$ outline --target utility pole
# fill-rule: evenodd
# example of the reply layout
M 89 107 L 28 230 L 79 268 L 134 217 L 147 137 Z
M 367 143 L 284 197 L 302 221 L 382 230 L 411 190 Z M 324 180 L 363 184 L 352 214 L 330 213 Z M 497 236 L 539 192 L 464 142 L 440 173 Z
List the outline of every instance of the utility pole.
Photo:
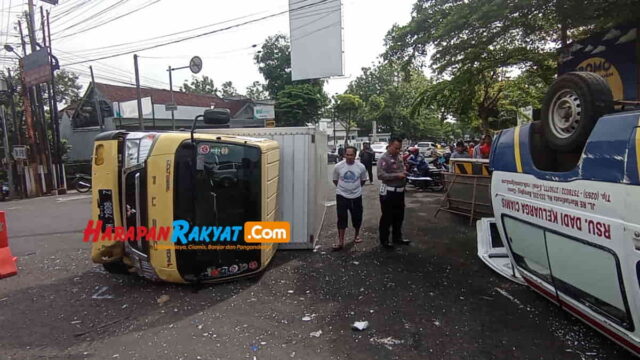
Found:
M 28 153 L 29 163 L 24 167 L 25 187 L 25 197 L 29 197 L 33 191 L 37 197 L 42 194 L 41 183 L 36 180 L 35 178 L 40 160 L 37 154 L 38 150 L 36 134 L 34 128 L 32 101 L 32 91 L 25 86 L 24 77 L 24 71 L 21 80 L 23 85 L 22 88 L 24 115 L 26 126 L 26 130 L 25 142 L 28 147 Z M 27 51 L 22 28 L 22 23 L 18 20 L 18 25 L 20 34 L 22 47 L 24 56 L 26 56 Z
M 11 70 L 7 67 L 7 76 L 9 96 L 9 103 L 10 105 L 13 124 L 15 140 L 18 145 L 22 145 L 22 126 L 18 121 L 14 98 L 15 90 L 13 83 L 13 79 L 11 74 Z M 21 184 L 14 189 L 9 191 L 20 190 L 16 192 L 18 192 L 21 198 L 24 198 L 25 194 L 24 180 L 20 178 L 20 181 L 15 181 L 15 180 L 19 178 L 14 172 L 14 185 Z M 16 168 L 18 174 L 20 173 L 19 168 L 17 163 Z
M 34 86 L 35 90 L 36 115 L 37 114 L 40 121 L 36 121 L 36 128 L 39 133 L 42 143 L 40 144 L 39 155 L 41 155 L 41 160 L 42 168 L 40 169 L 43 182 L 43 192 L 48 193 L 47 188 L 53 188 L 55 185 L 52 174 L 52 166 L 48 138 L 47 134 L 44 107 L 42 96 L 41 86 L 39 84 Z M 28 0 L 28 17 L 27 28 L 30 41 L 31 53 L 37 51 L 37 40 L 35 32 L 34 5 L 32 0 Z M 48 176 L 44 176 L 45 172 Z
M 90 68 L 91 77 L 93 86 L 93 92 L 96 111 L 100 129 L 101 132 L 105 131 L 104 130 L 102 115 L 100 107 L 99 100 L 97 94 L 97 89 L 96 85 L 93 71 L 92 66 L 89 66 Z M 139 92 L 139 87 L 138 90 Z
M 334 147 L 336 150 L 337 152 L 336 137 L 336 114 L 335 107 L 332 111 L 333 130 L 333 137 Z
M 55 83 L 55 71 L 59 66 L 57 59 L 52 53 L 51 34 L 50 30 L 49 11 L 46 12 L 46 25 L 48 36 L 48 44 L 51 63 L 51 82 L 52 112 L 52 120 L 54 131 L 55 157 L 57 165 L 58 185 L 62 192 L 66 192 L 64 173 L 64 167 L 61 154 L 62 147 L 61 147 L 59 123 L 58 112 L 57 97 Z M 54 59 L 56 62 L 54 65 L 53 61 Z
M 46 84 L 49 107 L 49 129 L 51 133 L 52 146 L 54 150 L 51 153 L 51 147 L 49 147 L 49 163 L 51 171 L 51 175 L 53 190 L 57 192 L 59 190 L 58 173 L 59 175 L 57 152 L 57 147 L 56 134 L 54 122 L 54 109 L 52 95 L 53 71 L 51 71 L 52 78 L 51 82 Z M 50 48 L 47 43 L 47 36 L 46 32 L 44 12 L 42 7 L 40 7 L 41 22 L 43 47 L 47 49 L 47 53 L 50 54 Z M 47 59 L 51 69 L 51 58 L 48 55 Z M 43 113 L 43 115 L 43 121 L 45 118 Z M 46 125 L 45 130 L 46 132 Z
M 171 100 L 171 104 L 172 108 L 171 109 L 172 128 L 175 132 L 175 119 L 173 106 L 175 103 L 174 95 L 173 91 L 172 82 L 172 71 L 173 71 L 171 66 L 168 67 L 169 77 L 170 88 Z
M 134 54 L 134 61 L 135 77 L 137 93 L 137 99 L 138 117 L 140 130 L 144 131 L 144 126 L 142 109 L 141 96 L 140 83 L 139 79 L 138 58 L 137 54 Z
M 2 118 L 3 126 L 3 132 L 4 136 L 3 140 L 4 144 L 5 160 L 7 168 L 7 173 L 9 185 L 9 196 L 12 197 L 15 195 L 15 189 L 13 175 L 12 163 L 10 153 L 10 147 L 8 135 L 7 119 L 5 111 L 4 106 L 0 106 L 0 113 Z M 9 96 L 13 96 L 10 93 Z

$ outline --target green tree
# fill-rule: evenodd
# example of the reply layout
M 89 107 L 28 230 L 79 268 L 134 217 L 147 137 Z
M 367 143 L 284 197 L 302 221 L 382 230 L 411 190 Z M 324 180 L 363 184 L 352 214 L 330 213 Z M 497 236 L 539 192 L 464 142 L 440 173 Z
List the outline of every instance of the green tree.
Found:
M 417 0 L 414 6 L 411 21 L 405 25 L 392 27 L 385 40 L 387 48 L 384 58 L 402 61 L 406 64 L 421 64 L 428 59 L 439 80 L 433 87 L 423 89 L 416 102 L 417 106 L 434 106 L 440 109 L 442 115 L 454 116 L 458 120 L 485 131 L 506 119 L 505 114 L 515 112 L 514 106 L 538 103 L 543 93 L 538 91 L 547 87 L 553 77 L 556 48 L 591 31 L 638 18 L 640 11 L 640 2 L 633 0 L 560 0 L 542 1 L 518 0 L 475 1 L 439 0 Z M 530 73 L 523 76 L 506 75 L 521 72 L 524 68 Z M 515 95 L 519 91 L 526 94 L 525 98 Z
M 322 89 L 310 84 L 303 84 L 299 85 L 289 85 L 283 90 L 278 93 L 275 107 L 276 113 L 276 124 L 278 127 L 289 126 L 303 126 L 310 123 L 317 123 L 320 118 L 322 110 L 327 104 L 328 99 Z
M 227 81 L 222 84 L 221 91 L 221 97 L 226 98 L 240 96 L 235 87 L 233 86 L 232 81 Z
M 264 89 L 264 84 L 263 84 L 258 81 L 254 81 L 251 85 L 246 88 L 246 96 L 253 100 L 263 100 L 268 98 L 268 94 L 267 93 Z
M 356 95 L 364 101 L 365 105 L 364 114 L 358 121 L 358 127 L 365 131 L 371 132 L 372 126 L 372 121 L 376 120 L 379 130 L 416 140 L 430 138 L 434 139 L 441 136 L 441 124 L 432 109 L 428 108 L 412 118 L 410 111 L 415 98 L 431 81 L 416 67 L 403 68 L 399 62 L 390 61 L 362 69 L 362 74 L 352 81 L 348 86 L 347 93 Z
M 287 85 L 292 85 L 291 74 L 291 63 L 289 39 L 286 35 L 280 34 L 276 34 L 267 38 L 262 45 L 261 50 L 257 52 L 254 58 L 260 72 L 266 80 L 265 89 L 272 99 L 276 99 L 279 92 L 284 90 Z
M 79 76 L 73 72 L 61 69 L 55 73 L 55 88 L 57 100 L 60 103 L 64 104 L 65 106 L 80 100 L 82 87 L 78 82 Z
M 192 78 L 190 82 L 186 81 L 183 84 L 180 88 L 179 91 L 188 93 L 209 95 L 213 95 L 218 96 L 219 90 L 216 88 L 212 79 L 205 75 L 202 76 L 202 78 L 198 78 L 192 75 Z
M 293 82 L 291 78 L 291 65 L 289 40 L 287 36 L 281 34 L 277 34 L 267 38 L 259 51 L 254 58 L 260 72 L 266 80 L 264 87 L 270 98 L 276 100 L 276 125 L 281 126 L 298 126 L 317 122 L 323 109 L 329 101 L 323 90 L 323 80 L 318 79 L 297 81 Z M 303 109 L 306 105 L 309 109 Z
M 347 146 L 350 133 L 353 128 L 357 126 L 358 121 L 362 118 L 365 106 L 364 102 L 356 95 L 348 94 L 342 94 L 334 97 L 333 104 L 336 120 L 342 125 L 345 130 L 345 141 L 344 145 Z

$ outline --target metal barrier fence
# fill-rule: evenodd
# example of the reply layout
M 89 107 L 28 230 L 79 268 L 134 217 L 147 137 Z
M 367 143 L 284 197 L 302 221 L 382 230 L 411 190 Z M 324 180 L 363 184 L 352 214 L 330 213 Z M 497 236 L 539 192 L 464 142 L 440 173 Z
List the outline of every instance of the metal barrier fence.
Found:
M 484 159 L 451 159 L 450 164 L 453 172 L 445 174 L 446 192 L 439 208 L 433 216 L 437 216 L 440 211 L 445 211 L 469 217 L 469 224 L 473 225 L 474 219 L 493 216 L 493 211 L 490 194 L 491 176 L 491 172 L 489 166 L 489 161 Z

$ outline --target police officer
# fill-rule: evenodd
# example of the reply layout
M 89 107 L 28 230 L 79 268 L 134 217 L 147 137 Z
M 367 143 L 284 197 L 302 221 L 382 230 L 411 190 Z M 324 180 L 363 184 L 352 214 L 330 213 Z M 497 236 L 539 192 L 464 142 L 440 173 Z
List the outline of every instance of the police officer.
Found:
M 382 181 L 380 189 L 380 199 L 382 215 L 379 224 L 379 238 L 382 246 L 386 248 L 393 248 L 393 244 L 409 244 L 409 240 L 403 239 L 402 234 L 402 227 L 405 206 L 404 199 L 404 195 L 406 176 L 404 165 L 400 153 L 402 144 L 402 140 L 398 138 L 392 138 L 389 143 L 387 150 L 378 161 L 377 166 L 377 178 Z M 392 230 L 391 235 L 392 243 L 389 242 L 390 226 Z

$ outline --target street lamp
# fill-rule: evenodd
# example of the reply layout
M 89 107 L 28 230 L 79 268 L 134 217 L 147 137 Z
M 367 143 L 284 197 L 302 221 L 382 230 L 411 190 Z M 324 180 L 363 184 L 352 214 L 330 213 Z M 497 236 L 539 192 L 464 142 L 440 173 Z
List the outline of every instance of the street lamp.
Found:
M 15 54 L 19 59 L 22 59 L 22 55 L 21 57 L 10 44 L 6 44 L 5 43 L 4 48 L 7 52 L 11 52 Z
M 165 105 L 165 109 L 171 111 L 172 126 L 172 130 L 175 130 L 175 120 L 174 111 L 177 110 L 177 105 L 175 102 L 173 91 L 172 76 L 172 72 L 176 70 L 184 69 L 189 68 L 192 73 L 196 74 L 200 72 L 202 68 L 202 60 L 199 56 L 194 56 L 190 61 L 190 65 L 176 68 L 169 66 L 167 70 L 169 73 L 169 79 L 171 98 L 171 102 L 170 106 Z

